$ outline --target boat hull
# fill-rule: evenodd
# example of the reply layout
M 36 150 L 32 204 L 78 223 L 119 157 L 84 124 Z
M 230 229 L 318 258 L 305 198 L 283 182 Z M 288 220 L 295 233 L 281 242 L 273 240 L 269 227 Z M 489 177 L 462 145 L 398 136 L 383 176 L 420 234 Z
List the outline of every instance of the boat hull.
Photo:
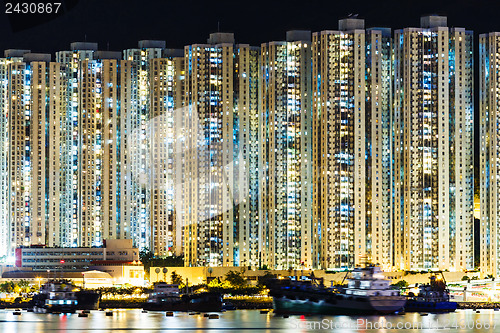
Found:
M 222 306 L 215 305 L 210 303 L 204 304 L 199 304 L 193 305 L 185 303 L 146 303 L 143 308 L 144 310 L 153 311 L 177 311 L 186 312 L 190 311 L 197 312 L 219 312 L 222 310 Z
M 207 294 L 185 295 L 177 300 L 173 300 L 153 302 L 146 303 L 142 309 L 152 311 L 182 311 L 205 312 L 221 312 L 223 304 L 221 295 L 216 293 L 205 293 Z
M 75 307 L 71 306 L 61 306 L 58 305 L 54 306 L 34 306 L 33 308 L 33 312 L 36 313 L 75 313 L 77 309 Z
M 80 310 L 97 310 L 99 309 L 100 297 L 100 293 L 92 291 L 84 290 L 82 290 L 78 292 L 77 291 L 76 295 L 78 302 L 77 309 Z
M 446 301 L 442 302 L 432 302 L 420 301 L 408 300 L 405 306 L 405 312 L 429 312 L 433 313 L 444 312 L 454 312 L 457 308 L 457 302 L 450 302 Z
M 309 299 L 292 299 L 285 296 L 283 297 L 273 297 L 273 307 L 276 314 L 311 314 L 334 315 L 361 315 L 384 314 L 390 314 L 402 310 L 406 301 L 403 297 L 347 297 L 341 296 L 337 299 L 323 299 L 312 301 Z
M 33 308 L 34 312 L 39 313 L 49 313 L 54 312 L 69 313 L 73 313 L 78 310 L 96 310 L 99 308 L 100 294 L 93 291 L 89 291 L 88 290 L 76 292 L 75 295 L 77 300 L 76 304 L 46 304 L 47 294 L 43 294 L 39 293 L 33 297 Z

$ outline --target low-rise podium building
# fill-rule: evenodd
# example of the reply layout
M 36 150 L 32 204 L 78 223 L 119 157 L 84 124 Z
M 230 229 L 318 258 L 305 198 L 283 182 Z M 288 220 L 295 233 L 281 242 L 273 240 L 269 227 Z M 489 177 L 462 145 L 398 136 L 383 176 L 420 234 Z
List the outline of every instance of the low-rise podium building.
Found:
M 128 239 L 119 239 L 115 240 L 104 240 L 103 247 L 89 248 L 82 247 L 74 248 L 65 248 L 45 247 L 37 246 L 16 248 L 16 256 L 15 267 L 31 268 L 35 271 L 39 270 L 66 271 L 87 271 L 94 261 L 103 262 L 109 261 L 128 262 L 139 261 L 139 250 L 132 245 L 132 240 Z

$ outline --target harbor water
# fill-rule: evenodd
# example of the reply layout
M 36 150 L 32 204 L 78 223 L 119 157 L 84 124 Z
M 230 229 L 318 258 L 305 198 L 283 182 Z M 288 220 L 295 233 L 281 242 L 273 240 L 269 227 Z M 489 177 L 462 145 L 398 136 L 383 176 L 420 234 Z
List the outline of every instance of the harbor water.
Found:
M 290 316 L 286 318 L 269 313 L 263 314 L 258 310 L 238 310 L 219 313 L 219 319 L 210 319 L 202 314 L 191 314 L 179 312 L 174 312 L 173 316 L 166 316 L 165 312 L 150 312 L 144 313 L 139 309 L 114 309 L 112 315 L 107 314 L 103 311 L 91 311 L 87 317 L 80 317 L 76 314 L 37 314 L 23 310 L 20 315 L 14 315 L 14 309 L 0 310 L 0 332 L 18 333 L 39 332 L 172 332 L 322 332 L 330 331 L 341 332 L 432 332 L 440 331 L 453 332 L 500 332 L 500 311 L 490 310 L 458 310 L 452 313 L 442 314 L 430 314 L 408 313 L 400 315 L 374 316 L 363 317 L 359 316 Z

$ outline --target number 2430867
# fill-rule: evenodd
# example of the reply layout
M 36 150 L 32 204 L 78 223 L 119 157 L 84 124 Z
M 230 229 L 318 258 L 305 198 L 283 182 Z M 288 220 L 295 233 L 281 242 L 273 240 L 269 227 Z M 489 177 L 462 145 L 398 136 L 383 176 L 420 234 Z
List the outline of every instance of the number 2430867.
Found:
M 8 14 L 56 14 L 60 11 L 61 3 L 42 3 L 30 2 L 14 3 L 6 2 L 5 5 L 5 13 Z

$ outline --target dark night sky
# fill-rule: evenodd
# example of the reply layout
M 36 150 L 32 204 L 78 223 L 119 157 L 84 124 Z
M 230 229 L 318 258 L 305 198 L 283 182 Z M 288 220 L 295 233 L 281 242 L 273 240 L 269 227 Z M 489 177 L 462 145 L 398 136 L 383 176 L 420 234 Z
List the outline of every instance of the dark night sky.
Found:
M 255 0 L 242 2 L 237 0 L 207 1 L 194 2 L 178 0 L 64 0 L 65 13 L 49 20 L 46 16 L 14 15 L 7 16 L 2 8 L 0 16 L 0 51 L 9 48 L 21 48 L 30 49 L 34 52 L 53 52 L 69 48 L 69 42 L 80 41 L 98 42 L 101 49 L 120 50 L 137 46 L 138 39 L 165 39 L 169 48 L 180 48 L 187 44 L 204 42 L 210 32 L 217 31 L 218 23 L 221 31 L 235 32 L 237 42 L 255 45 L 272 40 L 284 40 L 286 30 L 293 29 L 309 29 L 313 31 L 336 29 L 338 19 L 346 16 L 350 13 L 356 13 L 366 20 L 366 27 L 390 27 L 395 29 L 419 25 L 420 15 L 434 13 L 448 16 L 448 26 L 464 27 L 475 31 L 475 59 L 478 60 L 477 51 L 478 34 L 486 32 L 500 31 L 500 1 L 482 0 L 448 0 L 444 1 L 414 0 L 381 0 L 375 1 L 357 0 L 329 1 L 321 0 L 287 1 Z M 476 79 L 476 120 L 476 162 L 478 155 L 478 123 L 477 90 L 478 84 Z
M 283 1 L 257 0 L 242 2 L 235 0 L 189 2 L 180 0 L 157 1 L 139 0 L 65 0 L 63 5 L 70 8 L 66 13 L 56 18 L 34 26 L 33 18 L 22 14 L 9 18 L 1 9 L 0 30 L 0 49 L 13 48 L 30 48 L 34 51 L 43 52 L 51 52 L 68 48 L 71 41 L 81 40 L 94 41 L 99 42 L 101 48 L 106 50 L 108 42 L 112 51 L 136 46 L 137 39 L 166 39 L 168 47 L 181 47 L 186 44 L 205 41 L 208 33 L 215 31 L 220 21 L 220 30 L 235 32 L 237 42 L 259 45 L 263 42 L 283 39 L 286 31 L 290 29 L 309 29 L 316 31 L 327 29 L 336 29 L 338 19 L 350 13 L 357 13 L 366 20 L 366 26 L 387 26 L 393 28 L 401 28 L 409 26 L 419 26 L 419 15 L 432 13 L 448 15 L 450 25 L 471 29 L 478 33 L 500 30 L 500 2 L 484 0 L 471 1 L 457 0 L 438 1 L 392 0 L 369 1 L 361 0 L 327 1 L 321 0 L 299 1 L 295 0 Z

